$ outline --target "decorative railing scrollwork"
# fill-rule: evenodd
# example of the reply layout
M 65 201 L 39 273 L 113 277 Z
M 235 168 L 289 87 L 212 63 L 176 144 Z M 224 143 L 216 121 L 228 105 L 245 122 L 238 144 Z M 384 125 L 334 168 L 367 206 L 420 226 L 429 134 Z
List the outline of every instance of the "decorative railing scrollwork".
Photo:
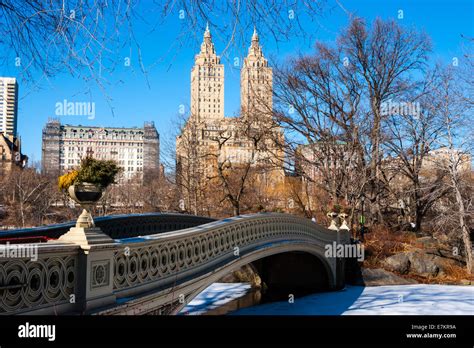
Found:
M 137 216 L 108 219 L 106 232 L 126 238 L 112 240 L 108 238 L 89 249 L 83 249 L 77 244 L 58 241 L 33 244 L 38 248 L 37 260 L 22 258 L 0 258 L 0 314 L 32 314 L 88 313 L 93 310 L 109 311 L 112 306 L 116 310 L 123 302 L 116 299 L 141 298 L 167 292 L 178 286 L 191 286 L 183 296 L 190 296 L 196 279 L 208 276 L 221 267 L 222 273 L 230 263 L 246 255 L 260 256 L 259 251 L 275 248 L 276 252 L 283 250 L 302 250 L 322 255 L 326 245 L 336 242 L 344 244 L 349 243 L 349 234 L 342 231 L 331 231 L 308 220 L 287 214 L 264 213 L 237 217 L 216 221 L 210 219 L 172 214 Z M 343 264 L 333 260 L 324 259 L 325 266 L 334 275 L 343 271 Z M 161 306 L 165 307 L 177 301 L 172 295 L 148 310 L 152 312 Z M 81 302 L 77 304 L 70 299 L 79 294 Z M 163 232 L 171 228 L 179 229 L 172 232 Z M 96 225 L 100 226 L 100 220 L 96 218 Z M 0 245 L 2 249 L 8 246 Z M 237 262 L 248 261 L 244 259 Z
M 114 289 L 118 291 L 145 283 L 158 281 L 206 265 L 210 266 L 223 257 L 230 255 L 235 252 L 236 247 L 242 252 L 251 247 L 255 248 L 262 244 L 281 240 L 292 241 L 306 241 L 323 246 L 335 240 L 335 232 L 327 230 L 307 220 L 285 214 L 256 214 L 212 223 L 174 233 L 167 233 L 148 237 L 144 240 L 129 243 L 123 239 L 123 244 L 114 254 L 115 265 L 114 272 Z
M 216 220 L 211 218 L 174 213 L 148 213 L 144 214 L 139 214 L 117 215 L 94 218 L 95 225 L 112 238 L 122 238 L 149 235 L 184 229 L 215 221 Z M 9 238 L 40 236 L 44 236 L 50 238 L 55 239 L 66 233 L 76 222 L 65 223 L 34 228 L 0 231 L 0 242 Z
M 22 258 L 0 258 L 0 314 L 16 313 L 33 308 L 52 306 L 62 304 L 70 303 L 70 295 L 74 294 L 76 281 L 77 253 L 77 248 L 72 246 L 69 252 L 55 252 L 55 248 L 49 247 L 45 248 L 41 244 L 38 248 L 38 259 L 34 260 Z M 47 252 L 43 251 L 48 248 Z

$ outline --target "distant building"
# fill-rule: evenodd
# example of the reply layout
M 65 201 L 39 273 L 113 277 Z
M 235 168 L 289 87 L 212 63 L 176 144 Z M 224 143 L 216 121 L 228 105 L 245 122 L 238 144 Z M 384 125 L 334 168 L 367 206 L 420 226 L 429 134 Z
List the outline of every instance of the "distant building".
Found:
M 301 175 L 302 175 L 303 179 L 307 179 L 320 184 L 322 179 L 338 171 L 346 171 L 351 169 L 355 162 L 355 155 L 350 153 L 350 150 L 346 142 L 335 139 L 332 141 L 319 141 L 311 144 L 299 145 L 296 150 L 295 163 L 296 172 Z
M 16 138 L 11 135 L 0 134 L 0 178 L 5 174 L 11 171 L 13 166 L 17 166 L 21 168 L 25 167 L 27 163 L 28 157 L 21 153 L 21 143 L 19 138 Z
M 176 168 L 178 185 L 182 191 L 181 196 L 186 201 L 191 201 L 191 187 L 207 188 L 211 178 L 216 177 L 218 165 L 227 162 L 232 163 L 233 168 L 253 162 L 253 168 L 266 167 L 264 173 L 259 176 L 259 182 L 264 186 L 271 189 L 284 184 L 285 175 L 282 167 L 277 167 L 273 163 L 283 162 L 284 154 L 276 144 L 276 138 L 281 144 L 284 140 L 282 130 L 272 119 L 272 70 L 262 52 L 257 32 L 254 30 L 248 54 L 244 60 L 241 72 L 241 113 L 239 117 L 224 117 L 224 66 L 216 53 L 210 30 L 206 27 L 200 51 L 195 57 L 195 61 L 191 73 L 191 114 L 176 141 Z M 261 140 L 258 150 L 254 149 L 251 139 L 244 133 L 242 124 L 247 124 L 250 133 L 266 133 L 265 138 Z M 190 209 L 198 203 L 187 203 L 186 207 Z M 222 146 L 217 145 L 223 138 L 227 138 Z
M 191 114 L 196 118 L 198 122 L 206 120 L 220 120 L 224 118 L 224 66 L 216 54 L 209 28 L 205 28 L 204 39 L 201 45 L 201 51 L 195 57 L 195 64 L 192 69 L 191 74 Z
M 243 115 L 256 115 L 260 118 L 271 118 L 273 109 L 273 74 L 272 69 L 268 64 L 268 60 L 264 57 L 262 48 L 255 28 L 251 39 L 251 43 L 247 57 L 245 57 L 243 67 L 241 71 L 241 79 L 240 83 L 241 91 L 241 111 Z
M 4 77 L 0 77 L 0 133 L 11 136 L 16 137 L 17 133 L 17 121 L 18 99 L 18 86 L 17 82 L 15 78 Z
M 134 178 L 142 179 L 146 174 L 159 175 L 160 166 L 159 159 L 159 135 L 153 122 L 146 122 L 142 128 L 96 127 L 65 125 L 61 125 L 59 120 L 49 120 L 43 130 L 42 143 L 42 172 L 47 175 L 56 176 L 75 168 L 80 164 L 81 159 L 88 155 L 101 160 L 115 160 L 123 170 L 122 179 L 126 180 Z
M 471 165 L 472 159 L 471 155 L 458 149 L 451 149 L 444 147 L 432 150 L 423 155 L 423 156 L 418 174 L 422 180 L 433 178 L 440 174 L 446 174 L 451 164 L 456 164 L 456 170 L 461 174 L 470 173 L 472 169 Z M 391 184 L 395 187 L 397 187 L 400 191 L 405 192 L 407 186 L 411 184 L 408 176 L 400 169 L 406 166 L 401 157 L 386 157 L 382 162 L 382 168 L 392 175 Z M 408 160 L 412 160 L 410 156 Z M 412 163 L 420 163 L 412 161 Z
M 334 138 L 330 141 L 326 140 L 322 140 L 309 144 L 299 145 L 296 150 L 295 155 L 295 168 L 296 176 L 300 178 L 301 182 L 299 195 L 305 202 L 307 210 L 313 210 L 316 206 L 321 190 L 327 191 L 332 199 L 336 199 L 338 194 L 338 183 L 346 176 L 355 170 L 356 157 L 355 153 L 351 153 L 349 145 L 345 142 Z
M 457 163 L 457 169 L 461 172 L 470 172 L 472 159 L 471 155 L 458 149 L 451 149 L 444 147 L 438 149 L 432 150 L 427 154 L 423 160 L 422 166 L 422 170 L 427 172 L 440 169 L 441 168 L 446 168 L 451 163 Z

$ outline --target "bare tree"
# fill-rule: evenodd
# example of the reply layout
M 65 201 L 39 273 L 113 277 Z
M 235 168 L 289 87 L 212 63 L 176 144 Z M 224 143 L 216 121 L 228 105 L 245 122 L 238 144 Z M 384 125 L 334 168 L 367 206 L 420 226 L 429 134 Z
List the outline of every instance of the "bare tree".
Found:
M 144 205 L 144 211 L 149 212 L 157 212 L 178 210 L 176 198 L 177 192 L 175 183 L 171 178 L 175 177 L 175 173 L 171 173 L 171 175 L 167 175 L 165 172 L 160 170 L 161 172 L 149 175 L 149 179 L 144 181 L 142 188 L 143 192 L 142 196 Z
M 385 106 L 386 112 L 383 128 L 383 149 L 388 156 L 381 167 L 381 179 L 392 196 L 387 199 L 387 204 L 393 208 L 401 205 L 411 215 L 410 220 L 414 222 L 416 231 L 420 231 L 423 219 L 429 212 L 433 205 L 448 192 L 443 184 L 445 173 L 427 165 L 430 155 L 438 146 L 437 141 L 442 129 L 442 124 L 439 117 L 439 102 L 432 92 L 438 83 L 439 75 L 439 67 L 424 75 L 424 81 L 418 86 L 400 96 L 405 101 L 396 103 L 395 107 Z M 400 200 L 404 204 L 399 204 Z
M 326 188 L 336 201 L 342 199 L 349 200 L 353 210 L 362 193 L 370 198 L 372 211 L 382 223 L 382 200 L 386 191 L 380 169 L 383 157 L 382 150 L 382 127 L 385 120 L 382 110 L 382 103 L 405 93 L 413 87 L 414 82 L 410 80 L 409 72 L 423 70 L 429 48 L 429 41 L 426 36 L 415 31 L 402 28 L 392 21 L 385 21 L 378 19 L 369 27 L 359 18 L 354 18 L 347 29 L 341 32 L 334 47 L 323 43 L 317 43 L 315 54 L 308 56 L 302 56 L 292 60 L 287 66 L 277 70 L 275 91 L 278 108 L 276 115 L 287 131 L 288 144 L 286 148 L 289 153 L 297 153 L 296 149 L 304 144 L 319 150 L 322 155 L 315 157 L 311 164 L 317 167 L 327 184 Z M 324 160 L 338 161 L 342 164 L 340 173 L 333 167 L 326 166 Z M 345 144 L 344 155 L 334 149 L 338 142 Z
M 209 211 L 206 196 L 206 191 L 209 183 L 206 179 L 205 166 L 203 163 L 207 154 L 203 152 L 200 143 L 203 135 L 200 132 L 196 119 L 191 115 L 188 120 L 181 119 L 182 125 L 178 128 L 180 132 L 176 139 L 176 182 L 179 198 L 179 209 L 183 211 L 187 211 L 196 215 L 205 214 L 209 215 Z
M 251 116 L 250 113 L 232 120 L 232 127 L 224 119 L 224 124 L 212 135 L 211 140 L 213 145 L 205 156 L 212 161 L 215 165 L 216 170 L 208 175 L 208 179 L 216 186 L 221 188 L 222 192 L 221 203 L 227 201 L 232 207 L 233 215 L 240 215 L 242 208 L 242 202 L 245 195 L 249 193 L 249 190 L 256 191 L 263 186 L 265 186 L 263 175 L 267 173 L 271 174 L 271 165 L 267 150 L 273 138 L 268 135 L 272 133 L 272 123 L 267 123 L 265 119 Z M 231 149 L 235 143 L 241 147 L 238 151 Z
M 9 206 L 9 210 L 17 219 L 22 227 L 29 225 L 39 225 L 43 223 L 43 218 L 54 200 L 53 194 L 57 192 L 48 179 L 30 168 L 22 169 L 12 167 L 12 171 L 5 183 L 4 192 L 6 204 Z
M 62 72 L 67 72 L 74 76 L 82 76 L 86 81 L 91 79 L 97 82 L 100 87 L 104 88 L 104 76 L 113 71 L 120 58 L 116 53 L 126 41 L 130 45 L 136 44 L 139 52 L 139 47 L 134 37 L 131 21 L 135 13 L 136 2 L 129 0 L 124 1 L 112 0 L 98 0 L 91 2 L 78 0 L 57 2 L 53 1 L 34 1 L 2 0 L 0 4 L 0 16 L 4 19 L 0 28 L 1 39 L 0 44 L 2 54 L 0 58 L 6 64 L 19 68 L 20 73 L 27 80 L 32 81 L 34 73 L 38 72 L 47 78 Z M 125 35 L 125 40 L 121 27 L 129 29 L 129 35 Z
M 339 46 L 334 48 L 318 42 L 314 55 L 301 57 L 291 60 L 287 66 L 278 68 L 275 77 L 275 95 L 277 103 L 276 118 L 286 130 L 286 142 L 283 146 L 288 160 L 295 158 L 298 173 L 309 183 L 313 183 L 326 191 L 335 203 L 345 199 L 355 201 L 359 196 L 365 181 L 365 159 L 364 136 L 365 126 L 360 115 L 361 85 L 352 66 L 345 66 L 341 60 L 342 51 Z M 293 164 L 287 162 L 287 167 L 291 168 Z M 354 174 L 360 174 L 355 182 Z M 359 192 L 351 192 L 354 187 Z
M 471 126 L 472 105 L 468 102 L 473 98 L 468 89 L 451 66 L 442 73 L 440 86 L 435 92 L 435 96 L 439 101 L 438 107 L 443 124 L 443 133 L 437 140 L 443 151 L 442 156 L 436 165 L 447 173 L 448 179 L 446 184 L 453 198 L 454 204 L 452 210 L 445 211 L 445 217 L 455 221 L 463 243 L 466 262 L 468 272 L 472 274 L 473 268 L 472 243 L 468 224 L 473 218 L 472 196 L 468 193 L 473 191 L 467 187 L 473 183 L 470 179 L 471 173 L 471 156 L 473 148 L 473 132 Z
M 304 36 L 304 31 L 299 20 L 303 15 L 313 18 L 321 15 L 324 2 L 267 0 L 261 1 L 237 1 L 225 2 L 214 0 L 156 0 L 152 2 L 141 2 L 136 0 L 52 1 L 1 0 L 0 5 L 0 16 L 3 20 L 0 26 L 0 59 L 5 65 L 18 67 L 27 81 L 34 82 L 33 75 L 37 72 L 47 78 L 62 72 L 67 72 L 74 76 L 81 76 L 87 81 L 92 80 L 96 82 L 105 94 L 107 78 L 126 58 L 132 61 L 131 68 L 136 66 L 146 77 L 150 68 L 162 61 L 164 57 L 156 57 L 154 62 L 146 67 L 142 57 L 142 47 L 136 31 L 137 23 L 153 32 L 171 17 L 181 22 L 181 29 L 176 35 L 174 51 L 196 39 L 196 35 L 204 30 L 207 22 L 216 27 L 215 33 L 226 45 L 224 53 L 231 47 L 242 49 L 248 33 L 257 23 L 261 33 L 272 37 L 278 42 L 297 35 Z M 128 47 L 130 52 L 128 58 L 118 54 L 124 47 Z M 219 22 L 222 18 L 226 18 L 223 24 Z
M 424 33 L 400 27 L 394 20 L 384 21 L 380 19 L 376 19 L 369 30 L 362 19 L 354 18 L 345 33 L 339 39 L 342 50 L 346 56 L 348 64 L 353 65 L 356 73 L 362 80 L 364 93 L 363 98 L 367 111 L 366 118 L 371 127 L 370 134 L 370 146 L 369 159 L 370 174 L 369 178 L 371 201 L 375 203 L 374 207 L 380 221 L 384 220 L 381 213 L 381 194 L 383 190 L 380 169 L 383 156 L 381 151 L 382 135 L 382 129 L 384 118 L 382 111 L 382 103 L 392 98 L 397 98 L 412 87 L 410 72 L 422 70 L 426 66 L 427 55 L 430 50 L 430 41 Z

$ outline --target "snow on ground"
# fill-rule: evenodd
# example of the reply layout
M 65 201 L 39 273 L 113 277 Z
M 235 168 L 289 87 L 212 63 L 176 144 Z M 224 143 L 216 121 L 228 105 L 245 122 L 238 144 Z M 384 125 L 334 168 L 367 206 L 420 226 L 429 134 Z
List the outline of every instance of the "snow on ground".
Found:
M 474 315 L 474 286 L 431 285 L 423 284 L 416 284 L 412 285 L 401 285 L 370 287 L 349 286 L 339 291 L 323 293 L 317 293 L 304 297 L 295 299 L 294 303 L 282 302 L 270 303 L 241 309 L 231 313 L 231 315 Z M 240 297 L 246 294 L 250 289 L 250 285 L 243 283 L 215 283 L 206 289 L 181 311 L 193 315 L 202 314 Z
M 286 302 L 272 303 L 241 309 L 232 313 L 234 315 L 474 315 L 474 286 L 466 286 L 413 284 L 415 285 L 400 285 L 371 287 L 349 286 L 340 291 L 314 294 L 301 298 L 297 298 L 293 304 Z
M 244 283 L 214 283 L 207 288 L 182 309 L 180 313 L 185 313 L 191 315 L 199 315 L 223 305 L 233 300 L 244 296 L 251 288 L 250 284 Z

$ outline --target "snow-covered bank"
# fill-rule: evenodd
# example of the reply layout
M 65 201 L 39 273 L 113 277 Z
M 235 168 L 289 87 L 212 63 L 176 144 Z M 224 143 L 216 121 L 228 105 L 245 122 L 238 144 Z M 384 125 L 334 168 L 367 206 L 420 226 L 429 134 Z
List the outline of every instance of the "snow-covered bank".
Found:
M 180 314 L 199 315 L 221 306 L 231 301 L 239 298 L 245 295 L 251 288 L 250 284 L 244 283 L 214 283 L 206 289 L 182 309 Z
M 333 292 L 313 294 L 302 298 L 296 298 L 294 303 L 282 302 L 271 303 L 240 309 L 230 315 L 474 315 L 474 286 L 461 286 L 414 284 L 371 287 L 347 286 L 344 290 Z M 194 315 L 202 314 L 243 296 L 250 290 L 250 285 L 243 283 L 215 283 L 206 289 L 184 308 L 181 313 Z
M 348 286 L 343 290 L 335 292 L 313 294 L 302 298 L 296 299 L 294 303 L 283 302 L 271 303 L 242 309 L 231 313 L 235 315 L 474 315 L 474 286 L 459 286 L 417 284 L 415 285 L 401 285 L 370 287 Z

